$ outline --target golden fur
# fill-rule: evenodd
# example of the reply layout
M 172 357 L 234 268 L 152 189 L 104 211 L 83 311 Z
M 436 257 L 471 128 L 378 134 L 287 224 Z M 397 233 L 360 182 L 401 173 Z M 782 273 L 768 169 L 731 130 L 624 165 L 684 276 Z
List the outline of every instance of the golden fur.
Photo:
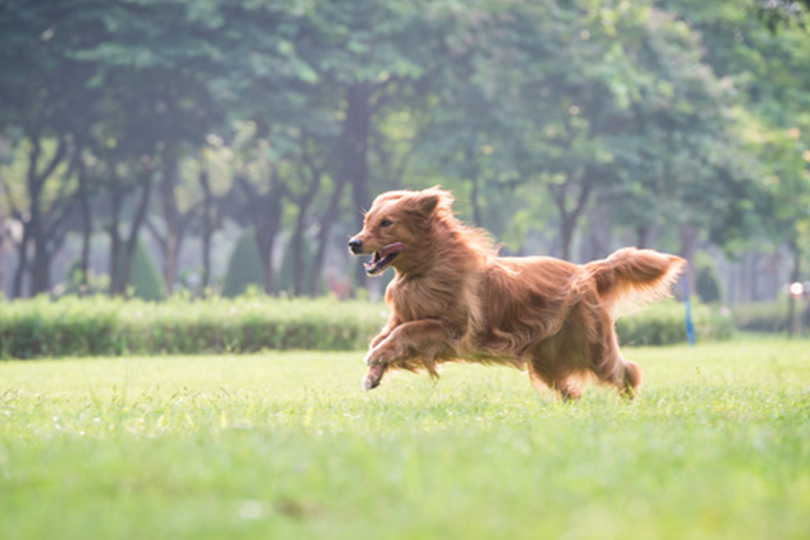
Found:
M 389 265 L 397 271 L 385 294 L 391 317 L 379 335 L 372 340 L 366 360 L 369 370 L 363 382 L 366 389 L 377 387 L 387 369 L 425 370 L 437 377 L 436 364 L 451 361 L 510 364 L 527 370 L 535 387 L 549 386 L 565 399 L 579 397 L 581 376 L 593 373 L 602 382 L 614 385 L 622 395 L 633 396 L 641 384 L 641 368 L 621 356 L 614 327 L 617 306 L 624 301 L 651 301 L 668 295 L 669 288 L 685 264 L 682 258 L 649 250 L 622 248 L 604 260 L 578 265 L 551 257 L 500 258 L 483 231 L 464 226 L 452 213 L 452 194 L 436 188 L 420 191 L 393 191 L 379 195 L 365 217 L 363 230 L 349 242 L 354 254 L 375 254 L 370 272 L 379 273 Z M 386 256 L 396 251 L 389 263 Z

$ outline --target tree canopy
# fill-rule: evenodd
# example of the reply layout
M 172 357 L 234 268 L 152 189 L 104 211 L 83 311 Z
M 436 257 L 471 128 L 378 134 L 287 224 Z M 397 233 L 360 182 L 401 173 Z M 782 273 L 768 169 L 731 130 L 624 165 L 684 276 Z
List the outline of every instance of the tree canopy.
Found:
M 659 247 L 693 258 L 700 246 L 713 245 L 732 257 L 752 248 L 790 250 L 797 280 L 810 251 L 810 39 L 806 28 L 808 2 L 700 2 L 696 0 L 545 0 L 407 1 L 134 0 L 8 0 L 0 6 L 0 162 L 0 268 L 14 266 L 2 286 L 14 297 L 49 291 L 62 277 L 53 273 L 54 260 L 71 242 L 81 244 L 81 272 L 88 273 L 95 239 L 105 237 L 111 294 L 126 294 L 139 241 L 148 239 L 157 249 L 167 292 L 180 286 L 190 242 L 201 241 L 195 264 L 209 287 L 215 235 L 231 227 L 253 231 L 266 292 L 300 294 L 320 292 L 322 283 L 365 282 L 360 266 L 336 254 L 378 191 L 441 184 L 455 191 L 463 217 L 493 232 L 511 253 L 545 253 L 576 260 L 588 245 L 588 255 L 602 256 L 618 242 Z

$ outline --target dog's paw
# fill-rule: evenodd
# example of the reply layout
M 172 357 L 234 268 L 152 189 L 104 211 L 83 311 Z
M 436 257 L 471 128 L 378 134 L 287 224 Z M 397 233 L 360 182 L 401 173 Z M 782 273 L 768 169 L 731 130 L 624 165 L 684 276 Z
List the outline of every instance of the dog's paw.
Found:
M 375 349 L 371 349 L 367 354 L 364 360 L 365 364 L 370 367 L 376 365 L 380 364 L 378 355 L 375 354 Z
M 363 388 L 367 391 L 371 390 L 375 388 L 379 385 L 381 381 L 385 370 L 385 366 L 377 364 L 370 367 L 367 373 L 364 377 L 362 382 Z
M 365 358 L 365 362 L 367 366 L 386 365 L 392 363 L 398 357 L 398 352 L 393 350 L 390 346 L 386 346 L 384 345 L 373 349 L 368 352 Z

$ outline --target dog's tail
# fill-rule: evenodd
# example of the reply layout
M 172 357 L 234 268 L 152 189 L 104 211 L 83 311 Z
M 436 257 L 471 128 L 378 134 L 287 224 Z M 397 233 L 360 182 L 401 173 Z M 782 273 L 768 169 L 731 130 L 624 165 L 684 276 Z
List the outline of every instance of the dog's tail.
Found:
M 686 265 L 686 261 L 679 257 L 646 249 L 624 248 L 617 251 L 604 260 L 592 262 L 584 266 L 585 274 L 593 277 L 601 301 L 612 307 L 610 311 L 615 311 L 620 306 L 628 304 L 643 304 L 670 296 L 670 288 Z

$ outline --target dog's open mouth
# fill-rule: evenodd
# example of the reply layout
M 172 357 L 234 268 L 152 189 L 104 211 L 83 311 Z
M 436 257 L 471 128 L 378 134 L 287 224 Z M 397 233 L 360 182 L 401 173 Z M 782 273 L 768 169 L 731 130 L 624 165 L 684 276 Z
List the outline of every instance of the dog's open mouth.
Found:
M 372 260 L 364 265 L 367 274 L 372 276 L 383 272 L 406 246 L 401 242 L 396 242 L 386 246 L 379 251 L 373 253 Z

